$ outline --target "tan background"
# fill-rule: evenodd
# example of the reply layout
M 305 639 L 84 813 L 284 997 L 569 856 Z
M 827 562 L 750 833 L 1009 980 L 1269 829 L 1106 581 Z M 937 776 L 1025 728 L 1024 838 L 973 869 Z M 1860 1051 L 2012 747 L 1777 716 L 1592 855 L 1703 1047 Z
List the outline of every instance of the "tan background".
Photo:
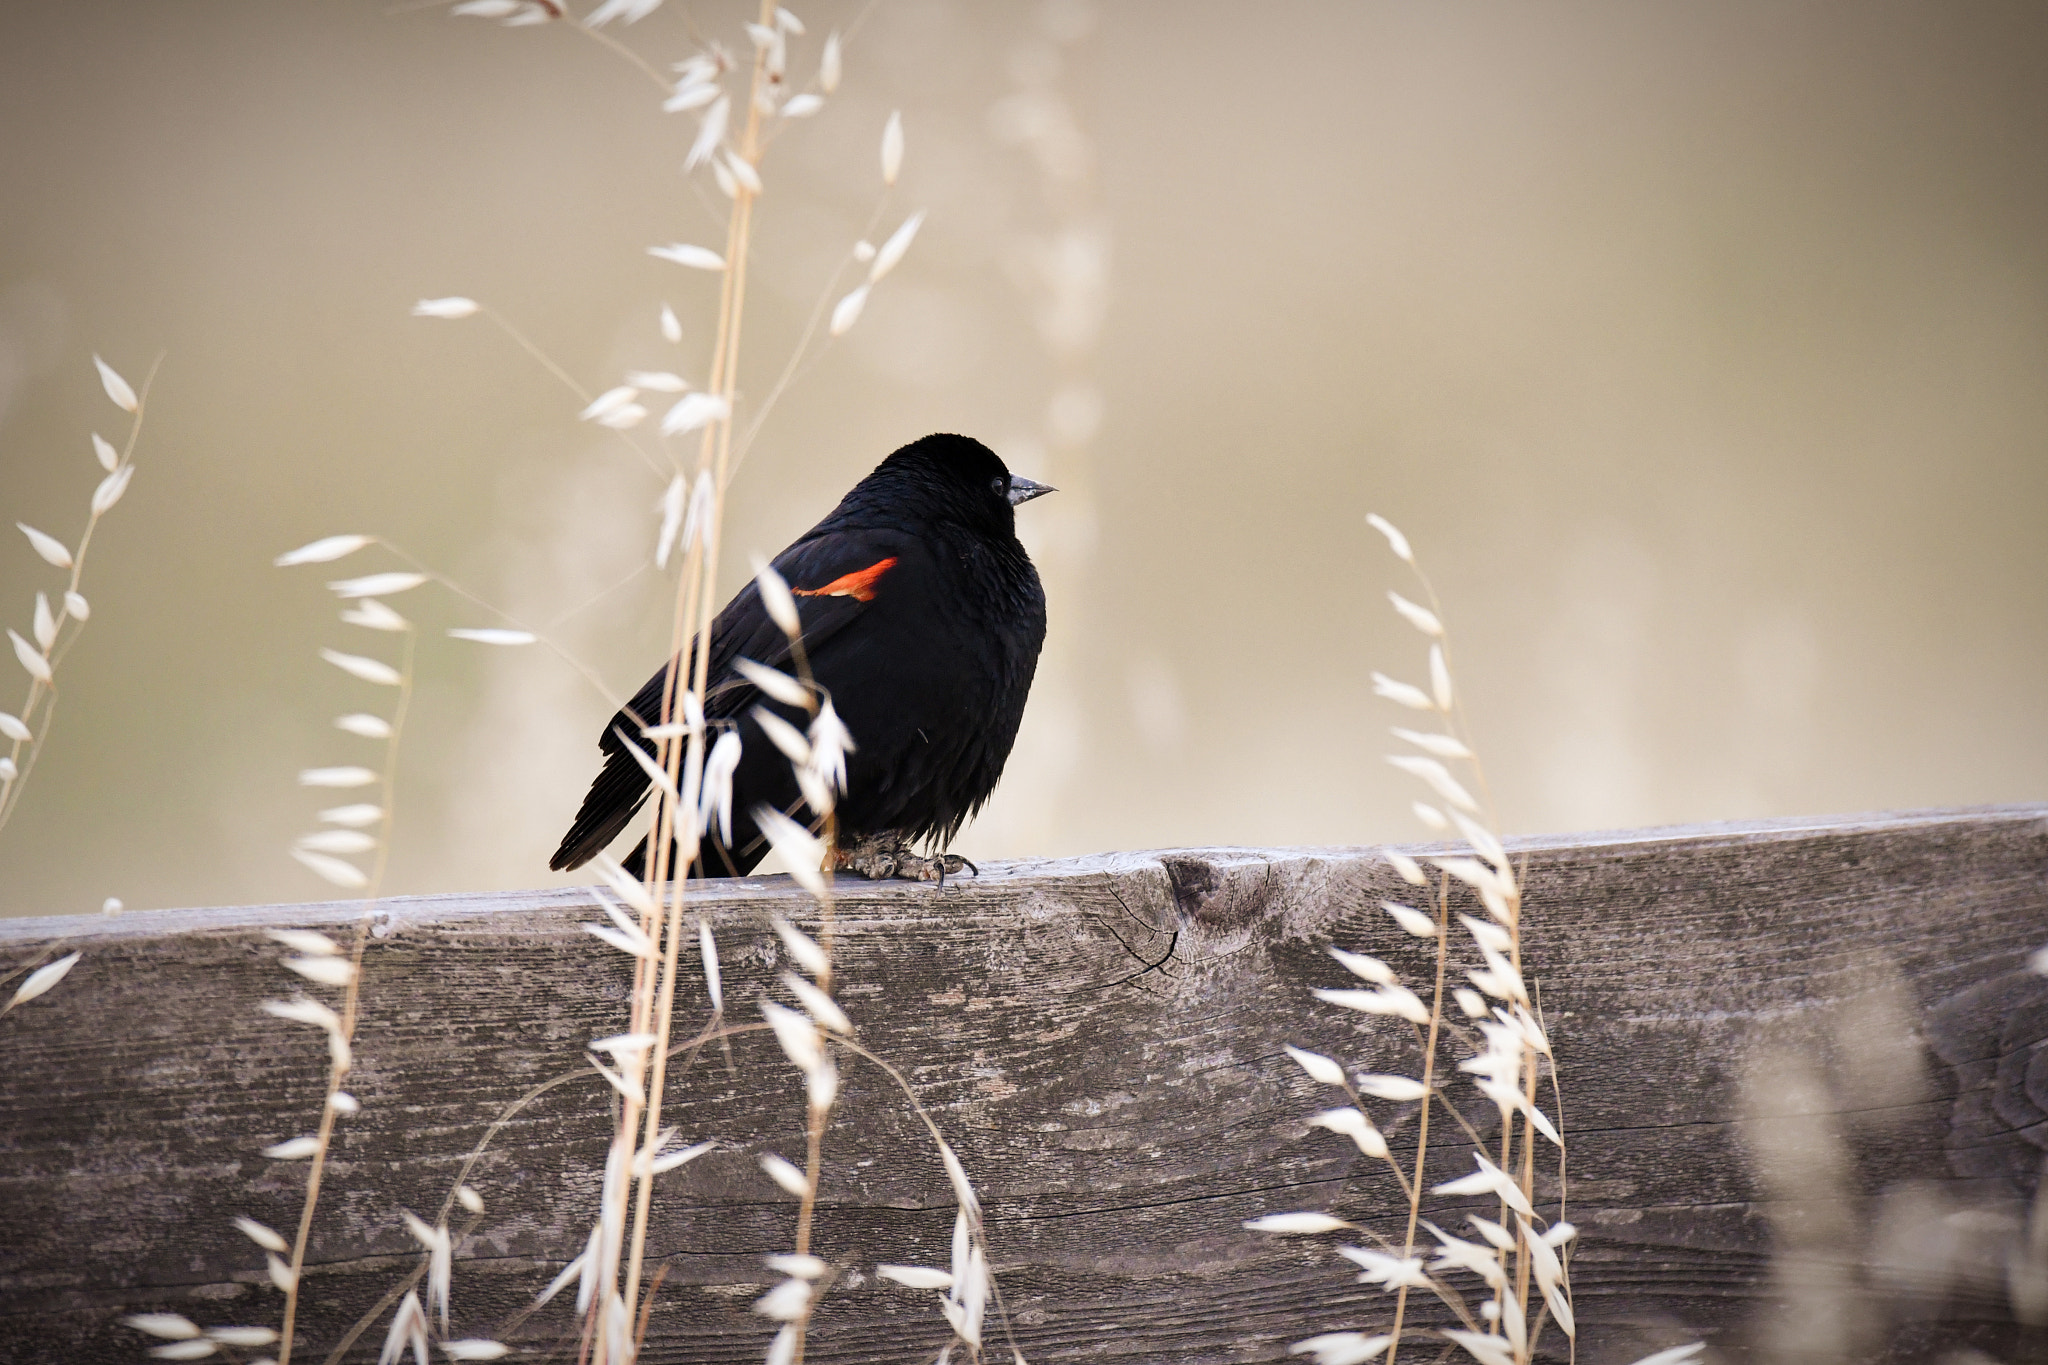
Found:
M 2027 799 L 2048 792 L 2048 142 L 2048 12 L 2035 5 L 1110 5 L 1087 11 L 882 0 L 856 37 L 842 94 L 770 153 L 745 388 L 762 394 L 839 257 L 876 209 L 875 139 L 890 108 L 904 110 L 910 156 L 883 223 L 928 205 L 926 231 L 851 335 L 815 365 L 768 422 L 739 482 L 726 575 L 802 530 L 893 445 L 937 428 L 970 431 L 1070 492 L 1025 511 L 1053 587 L 1050 662 L 1004 789 L 961 847 L 994 856 L 1202 842 L 1364 842 L 1413 834 L 1366 672 L 1420 675 L 1420 648 L 1381 601 L 1396 567 L 1361 521 L 1374 508 L 1403 524 L 1438 574 L 1506 828 L 1517 831 Z M 318 569 L 272 570 L 276 552 L 334 530 L 380 531 L 557 633 L 621 690 L 649 672 L 665 637 L 664 589 L 650 570 L 587 610 L 571 610 L 649 557 L 659 484 L 575 415 L 575 400 L 484 323 L 410 319 L 415 298 L 463 292 L 499 306 L 592 389 L 631 366 L 674 365 L 701 381 L 712 286 L 643 252 L 658 241 L 718 241 L 712 205 L 676 173 L 694 121 L 660 113 L 648 80 L 579 36 L 360 4 L 8 4 L 0 92 L 0 512 L 73 540 L 95 478 L 86 432 L 117 426 L 89 368 L 96 348 L 135 379 L 167 352 L 135 482 L 88 565 L 94 620 L 65 667 L 58 725 L 18 817 L 0 836 L 0 913 L 317 898 L 330 892 L 283 853 L 325 799 L 294 784 L 297 769 L 370 756 L 327 719 L 386 699 L 316 660 L 319 645 L 382 652 L 389 641 L 337 623 Z M 394 891 L 533 885 L 589 774 L 605 702 L 539 651 L 500 653 L 429 637 L 402 780 Z M 737 38 L 736 9 L 665 10 L 620 36 L 661 64 L 687 55 L 689 26 Z M 1103 291 L 1070 266 L 1062 319 L 1027 278 L 1057 234 L 1110 247 Z M 57 580 L 11 531 L 0 545 L 0 613 L 25 632 L 31 593 Z M 428 589 L 394 602 L 435 628 L 488 621 Z M 809 6 L 797 70 L 856 8 Z M 679 354 L 654 329 L 662 298 L 685 319 Z

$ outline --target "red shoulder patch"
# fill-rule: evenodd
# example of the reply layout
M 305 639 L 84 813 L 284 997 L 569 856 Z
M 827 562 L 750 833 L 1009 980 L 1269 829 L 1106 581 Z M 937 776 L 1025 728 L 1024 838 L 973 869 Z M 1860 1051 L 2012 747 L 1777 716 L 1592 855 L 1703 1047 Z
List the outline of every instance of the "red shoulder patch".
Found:
M 874 599 L 876 582 L 899 562 L 893 555 L 863 569 L 844 575 L 817 589 L 791 588 L 794 596 L 851 597 L 860 602 L 868 602 Z

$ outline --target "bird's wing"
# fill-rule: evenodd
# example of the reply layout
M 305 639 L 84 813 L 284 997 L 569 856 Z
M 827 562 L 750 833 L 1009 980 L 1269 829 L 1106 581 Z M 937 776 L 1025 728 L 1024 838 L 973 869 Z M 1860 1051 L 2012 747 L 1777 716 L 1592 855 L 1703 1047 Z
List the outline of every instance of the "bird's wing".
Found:
M 857 619 L 905 550 L 902 545 L 869 533 L 820 527 L 792 545 L 772 562 L 794 591 L 806 650 L 815 651 Z M 651 788 L 645 772 L 619 737 L 622 730 L 650 757 L 654 746 L 639 736 L 642 728 L 660 721 L 669 668 L 658 670 L 608 724 L 598 743 L 606 760 L 549 866 L 556 871 L 578 867 L 610 844 L 635 816 Z M 706 716 L 713 721 L 743 717 L 762 695 L 734 666 L 739 657 L 794 672 L 790 642 L 766 611 L 756 582 L 750 580 L 714 619 L 707 667 Z

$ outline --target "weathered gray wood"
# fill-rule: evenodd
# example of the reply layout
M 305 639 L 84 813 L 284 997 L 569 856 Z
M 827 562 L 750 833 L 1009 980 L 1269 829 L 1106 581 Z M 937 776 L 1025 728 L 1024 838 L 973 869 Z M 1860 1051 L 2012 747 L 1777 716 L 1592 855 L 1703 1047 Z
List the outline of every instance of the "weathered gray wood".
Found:
M 1853 1358 L 1920 1359 L 1965 1342 L 2006 1358 L 2033 1348 L 1983 1257 L 2034 1190 L 2048 1138 L 2048 983 L 2026 971 L 2025 955 L 2048 939 L 2048 806 L 1522 840 L 1530 899 L 1530 966 L 1556 1037 L 1570 1150 L 1581 1359 L 1597 1365 L 1704 1335 L 1724 1360 L 1783 1355 L 1826 1285 L 1854 1307 Z M 1397 1196 L 1345 1141 L 1301 1121 L 1330 1101 L 1280 1051 L 1289 1040 L 1379 1071 L 1412 1064 L 1406 1029 L 1315 1003 L 1306 988 L 1345 983 L 1325 943 L 1379 953 L 1420 986 L 1428 959 L 1375 908 L 1404 890 L 1375 849 L 1205 850 L 999 865 L 945 887 L 840 883 L 840 996 L 869 1047 L 903 1067 L 983 1191 L 1008 1316 L 1028 1360 L 1273 1361 L 1309 1332 L 1375 1325 L 1385 1304 L 1319 1242 L 1258 1236 L 1238 1226 L 1259 1213 L 1315 1207 L 1392 1228 Z M 113 1323 L 119 1313 L 167 1307 L 208 1323 L 276 1322 L 278 1299 L 231 1214 L 292 1226 L 304 1164 L 264 1160 L 258 1148 L 310 1129 L 324 1078 L 317 1036 L 257 1011 L 294 986 L 264 928 L 353 925 L 361 907 L 336 903 L 0 922 L 0 962 L 21 962 L 53 943 L 86 954 L 58 991 L 0 1020 L 0 1359 L 141 1360 L 146 1342 Z M 393 900 L 376 907 L 351 1088 L 365 1108 L 343 1125 L 313 1241 L 300 1351 L 312 1360 L 417 1261 L 397 1210 L 437 1211 L 464 1156 L 511 1099 L 582 1064 L 583 1043 L 621 1028 L 629 978 L 622 956 L 583 933 L 588 897 L 564 891 Z M 730 1145 L 663 1179 L 651 1251 L 670 1265 L 649 1329 L 649 1361 L 757 1361 L 770 1332 L 746 1309 L 793 1232 L 794 1206 L 756 1167 L 761 1151 L 800 1155 L 801 1089 L 770 1040 L 753 1033 L 672 1086 L 667 1121 Z M 840 1121 L 829 1136 L 819 1250 L 854 1270 L 825 1301 L 809 1357 L 821 1361 L 928 1359 L 947 1336 L 929 1296 L 873 1280 L 875 1261 L 944 1264 L 953 1202 L 930 1144 L 884 1077 L 850 1060 Z M 458 1254 L 455 1334 L 497 1335 L 586 1235 L 609 1124 L 595 1073 L 549 1092 L 504 1126 L 471 1176 L 489 1206 Z M 779 953 L 764 912 L 815 922 L 806 900 L 775 879 L 713 884 L 698 900 L 718 930 L 736 1017 L 773 981 Z M 1883 1262 L 1945 1226 L 1967 1231 L 1939 1295 L 1912 1297 Z M 542 1353 L 572 1329 L 554 1304 L 509 1334 Z M 1412 1141 L 1407 1115 L 1386 1113 L 1395 1146 Z M 1446 1144 L 1446 1175 L 1469 1160 Z

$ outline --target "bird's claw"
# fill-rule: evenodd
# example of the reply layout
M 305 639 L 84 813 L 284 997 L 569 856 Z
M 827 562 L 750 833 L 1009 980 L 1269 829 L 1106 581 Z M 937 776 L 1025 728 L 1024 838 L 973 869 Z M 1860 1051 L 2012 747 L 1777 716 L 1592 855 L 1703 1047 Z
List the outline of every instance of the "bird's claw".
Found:
M 970 870 L 979 876 L 979 869 L 968 859 L 950 852 L 925 857 L 911 852 L 906 841 L 898 836 L 884 834 L 863 836 L 840 850 L 836 860 L 837 867 L 871 880 L 900 879 L 944 883 L 945 877 Z

